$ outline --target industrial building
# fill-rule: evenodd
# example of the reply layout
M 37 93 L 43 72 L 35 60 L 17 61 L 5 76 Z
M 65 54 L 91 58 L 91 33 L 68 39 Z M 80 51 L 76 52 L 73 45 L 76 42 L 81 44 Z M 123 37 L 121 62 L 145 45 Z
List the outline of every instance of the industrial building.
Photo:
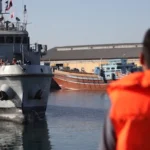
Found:
M 70 67 L 70 69 L 76 68 L 80 70 L 84 70 L 87 72 L 92 73 L 94 70 L 94 68 L 99 66 L 108 62 L 109 59 L 116 59 L 125 58 L 130 63 L 134 62 L 137 66 L 141 65 L 139 63 L 139 55 L 141 51 L 142 47 L 142 44 L 140 43 L 121 43 L 119 44 L 113 44 L 93 45 L 87 45 L 75 46 L 71 46 L 55 47 L 49 50 L 48 51 L 46 56 L 42 57 L 41 61 L 46 63 L 50 63 L 50 66 L 55 66 L 59 67 L 62 66 L 66 67 Z

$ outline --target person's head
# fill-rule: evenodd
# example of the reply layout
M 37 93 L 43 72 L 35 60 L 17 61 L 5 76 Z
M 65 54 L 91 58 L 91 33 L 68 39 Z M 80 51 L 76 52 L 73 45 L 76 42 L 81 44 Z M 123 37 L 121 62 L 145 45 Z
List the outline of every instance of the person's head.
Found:
M 150 69 L 150 29 L 148 29 L 144 37 L 143 42 L 143 46 L 142 51 L 140 57 L 140 62 L 143 67 L 144 70 Z

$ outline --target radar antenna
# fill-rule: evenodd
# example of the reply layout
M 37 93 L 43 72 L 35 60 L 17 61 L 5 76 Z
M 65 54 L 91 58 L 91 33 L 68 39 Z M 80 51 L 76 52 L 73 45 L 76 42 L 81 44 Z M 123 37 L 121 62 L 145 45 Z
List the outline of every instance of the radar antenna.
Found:
M 28 30 L 26 29 L 28 24 L 32 24 L 30 23 L 28 23 L 27 20 L 27 9 L 26 5 L 23 4 L 24 8 L 23 6 L 23 19 L 22 23 L 21 21 L 16 15 L 16 26 L 14 26 L 14 23 L 5 17 L 4 19 L 4 14 L 10 14 L 9 10 L 13 7 L 13 3 L 12 0 L 5 0 L 6 8 L 5 6 L 5 10 L 3 13 L 3 0 L 0 0 L 0 30 L 11 30 L 24 31 Z M 13 11 L 13 16 L 11 13 L 11 18 L 14 18 L 14 13 Z M 12 26 L 11 28 L 9 24 L 10 24 L 11 22 Z

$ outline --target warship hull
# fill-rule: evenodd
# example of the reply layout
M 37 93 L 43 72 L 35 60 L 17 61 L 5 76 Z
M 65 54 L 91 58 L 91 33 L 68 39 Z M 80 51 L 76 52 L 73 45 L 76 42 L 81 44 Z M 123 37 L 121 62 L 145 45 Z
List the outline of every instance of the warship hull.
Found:
M 24 118 L 24 121 L 35 119 L 42 119 L 45 115 L 48 99 L 50 86 L 51 84 L 52 74 L 50 69 L 48 66 L 32 65 L 26 65 L 22 66 L 18 65 L 12 65 L 10 66 L 4 66 L 0 67 L 0 109 L 5 110 L 10 113 L 5 113 L 5 117 L 2 112 L 0 115 L 1 118 L 5 118 L 7 116 L 9 119 L 9 114 L 13 115 L 12 114 L 10 110 L 9 112 L 10 108 L 12 110 L 16 109 L 17 115 L 20 111 Z

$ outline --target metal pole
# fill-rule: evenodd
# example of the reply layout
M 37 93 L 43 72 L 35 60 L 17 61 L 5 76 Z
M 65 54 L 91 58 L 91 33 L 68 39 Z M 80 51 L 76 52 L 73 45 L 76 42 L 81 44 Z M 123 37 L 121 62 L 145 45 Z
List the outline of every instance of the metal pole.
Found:
M 21 48 L 22 46 L 22 62 L 24 65 L 24 55 L 23 44 L 22 44 Z

